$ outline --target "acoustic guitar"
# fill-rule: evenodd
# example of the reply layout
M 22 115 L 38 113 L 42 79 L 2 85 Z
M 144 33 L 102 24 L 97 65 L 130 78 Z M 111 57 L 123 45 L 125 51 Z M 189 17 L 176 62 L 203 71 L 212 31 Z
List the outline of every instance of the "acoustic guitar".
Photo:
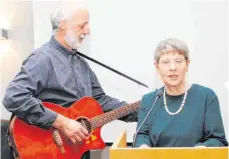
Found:
M 86 128 L 89 133 L 86 139 L 80 142 L 73 144 L 66 136 L 56 129 L 52 127 L 48 130 L 43 129 L 36 126 L 28 124 L 19 118 L 15 116 L 12 120 L 10 126 L 10 134 L 13 144 L 12 144 L 14 148 L 17 153 L 17 159 L 80 159 L 85 152 L 91 150 L 101 149 L 105 148 L 105 144 L 102 139 L 100 133 L 101 127 L 107 123 L 125 116 L 138 110 L 140 106 L 140 101 L 115 109 L 115 110 L 104 113 L 99 103 L 94 99 L 90 97 L 84 97 L 79 100 L 67 108 L 54 104 L 46 102 L 42 102 L 44 106 L 64 116 L 77 121 L 80 122 L 83 127 Z

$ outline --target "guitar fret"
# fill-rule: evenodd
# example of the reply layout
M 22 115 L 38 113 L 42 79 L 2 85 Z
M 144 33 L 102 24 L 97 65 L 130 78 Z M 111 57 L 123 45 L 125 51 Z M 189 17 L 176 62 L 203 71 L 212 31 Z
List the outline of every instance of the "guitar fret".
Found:
M 140 102 L 139 101 L 134 103 L 133 103 L 114 110 L 103 114 L 99 116 L 95 117 L 91 119 L 92 126 L 95 130 L 95 128 L 103 126 L 104 124 L 108 123 L 113 120 L 118 119 L 131 113 L 137 110 L 140 106 Z

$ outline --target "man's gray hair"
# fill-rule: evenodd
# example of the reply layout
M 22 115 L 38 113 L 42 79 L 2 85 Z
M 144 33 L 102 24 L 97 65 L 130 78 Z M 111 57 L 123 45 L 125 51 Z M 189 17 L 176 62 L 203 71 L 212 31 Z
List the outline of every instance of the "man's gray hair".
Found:
M 64 1 L 63 1 L 61 5 L 57 8 L 56 9 L 51 15 L 50 20 L 51 18 L 51 23 L 53 32 L 55 32 L 60 26 L 60 22 L 63 20 L 67 20 L 74 14 L 77 9 L 82 8 L 87 8 L 86 1 L 84 0 L 66 0 Z
M 189 57 L 189 51 L 188 47 L 186 43 L 178 39 L 174 38 L 170 38 L 165 40 L 160 41 L 156 48 L 154 52 L 154 61 L 157 62 L 158 62 L 159 59 L 161 55 L 172 49 L 173 49 L 177 50 L 180 54 L 184 55 L 185 59 L 187 60 L 191 59 Z

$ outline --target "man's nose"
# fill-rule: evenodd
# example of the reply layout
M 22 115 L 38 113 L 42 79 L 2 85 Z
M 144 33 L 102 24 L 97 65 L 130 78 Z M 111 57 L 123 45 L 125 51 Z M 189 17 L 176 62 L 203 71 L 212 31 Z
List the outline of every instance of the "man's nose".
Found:
M 84 34 L 90 34 L 90 29 L 88 24 L 87 24 L 84 29 Z

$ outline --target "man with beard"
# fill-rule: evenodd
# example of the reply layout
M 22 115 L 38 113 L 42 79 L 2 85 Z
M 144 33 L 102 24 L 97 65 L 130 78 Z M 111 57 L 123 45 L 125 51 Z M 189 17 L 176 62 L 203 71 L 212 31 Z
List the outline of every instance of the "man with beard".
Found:
M 97 100 L 101 104 L 102 108 L 105 112 L 118 108 L 127 104 L 127 103 L 111 97 L 105 94 L 95 74 L 85 60 L 78 55 L 76 53 L 85 37 L 90 34 L 89 25 L 89 15 L 87 7 L 83 1 L 76 1 L 78 2 L 62 4 L 52 15 L 51 18 L 53 34 L 50 40 L 39 48 L 33 51 L 32 53 L 23 63 L 20 71 L 9 85 L 6 91 L 6 94 L 3 100 L 3 104 L 7 110 L 13 113 L 27 123 L 46 129 L 53 127 L 62 132 L 73 144 L 82 141 L 88 134 L 87 130 L 77 121 L 67 118 L 45 107 L 41 102 L 49 102 L 60 105 L 64 107 L 68 107 L 76 101 L 85 96 L 90 96 Z M 128 121 L 137 121 L 137 113 L 134 113 L 122 118 L 121 120 Z

